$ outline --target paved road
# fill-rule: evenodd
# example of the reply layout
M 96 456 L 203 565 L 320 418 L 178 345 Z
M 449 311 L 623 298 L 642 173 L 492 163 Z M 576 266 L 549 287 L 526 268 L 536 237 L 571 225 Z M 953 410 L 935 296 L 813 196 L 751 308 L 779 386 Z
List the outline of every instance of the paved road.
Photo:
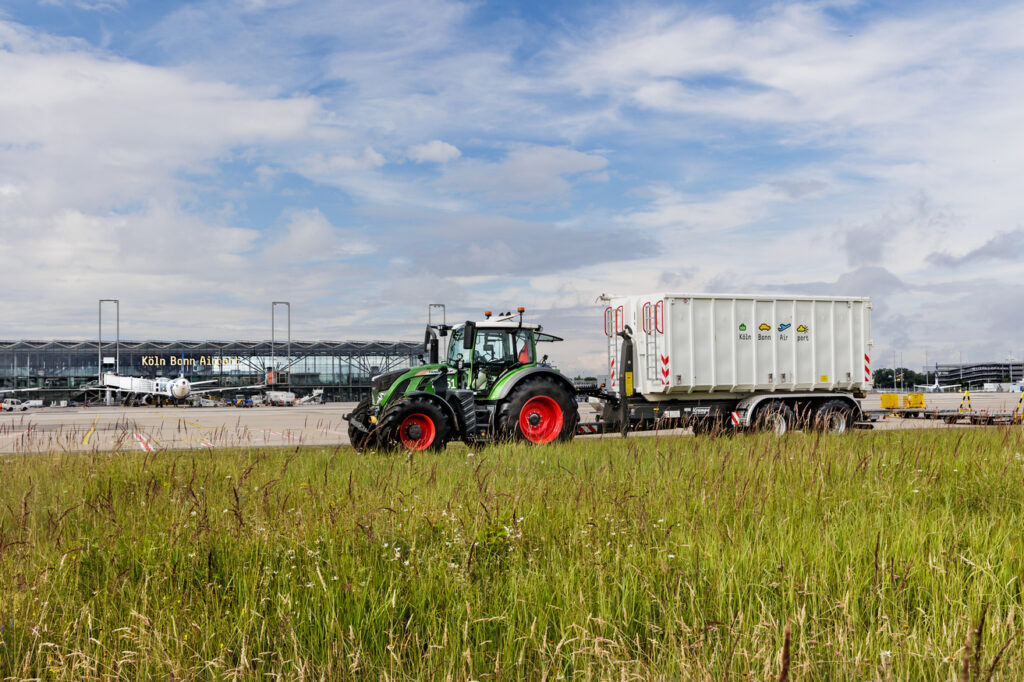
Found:
M 354 403 L 336 403 L 320 406 L 241 408 L 146 408 L 97 407 L 85 408 L 50 408 L 22 413 L 4 413 L 0 418 L 0 452 L 116 451 L 275 445 L 335 445 L 348 443 L 347 424 L 341 417 L 354 407 Z
M 0 413 L 0 453 L 23 453 L 85 451 L 136 451 L 243 446 L 328 445 L 348 444 L 347 424 L 341 417 L 354 408 L 355 403 L 334 403 L 325 405 L 292 407 L 230 408 L 151 408 L 48 408 L 21 413 Z M 972 393 L 972 407 L 976 410 L 1013 411 L 1020 394 L 992 393 Z M 921 428 L 955 428 L 933 420 L 905 419 L 886 419 L 875 424 L 878 429 Z M 961 399 L 960 394 L 925 394 L 927 406 L 942 409 L 957 409 Z M 875 393 L 863 401 L 864 409 L 879 409 L 880 397 Z M 594 421 L 592 406 L 584 403 L 581 407 L 581 421 Z

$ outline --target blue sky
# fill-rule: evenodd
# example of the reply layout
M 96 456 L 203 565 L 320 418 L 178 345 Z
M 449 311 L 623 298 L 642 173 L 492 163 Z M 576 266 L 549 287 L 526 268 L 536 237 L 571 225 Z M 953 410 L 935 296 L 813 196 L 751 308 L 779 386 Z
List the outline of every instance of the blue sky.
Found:
M 1001 358 L 1024 351 L 1024 275 L 1019 180 L 1023 171 L 1024 4 L 907 2 L 475 3 L 425 0 L 364 3 L 240 0 L 234 2 L 136 3 L 126 0 L 53 0 L 9 3 L 0 11 L 0 219 L 7 337 L 91 337 L 96 298 L 121 298 L 124 337 L 261 338 L 269 336 L 269 301 L 292 300 L 297 338 L 418 338 L 428 302 L 446 302 L 454 318 L 523 305 L 549 329 L 568 338 L 558 358 L 569 371 L 598 370 L 602 364 L 600 293 L 772 291 L 872 296 L 876 358 L 902 352 L 905 363 Z

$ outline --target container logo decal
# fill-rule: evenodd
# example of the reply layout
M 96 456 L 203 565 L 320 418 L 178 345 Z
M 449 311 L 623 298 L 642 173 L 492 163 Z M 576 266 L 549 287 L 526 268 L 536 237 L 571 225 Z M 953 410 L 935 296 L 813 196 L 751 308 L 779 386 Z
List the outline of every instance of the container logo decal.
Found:
M 791 327 L 791 323 L 780 323 L 778 327 L 778 332 L 782 332 L 790 328 Z
M 748 327 L 745 323 L 741 323 L 738 327 L 739 332 L 738 337 L 739 340 L 744 341 L 751 340 L 752 336 L 749 332 L 747 332 Z
M 766 323 L 762 323 L 759 327 L 760 332 L 761 331 L 771 331 L 771 326 Z
M 809 329 L 806 325 L 802 324 L 797 327 L 797 332 L 802 333 L 808 333 Z
M 739 326 L 739 331 L 743 332 L 747 330 L 747 327 L 745 323 L 741 323 Z

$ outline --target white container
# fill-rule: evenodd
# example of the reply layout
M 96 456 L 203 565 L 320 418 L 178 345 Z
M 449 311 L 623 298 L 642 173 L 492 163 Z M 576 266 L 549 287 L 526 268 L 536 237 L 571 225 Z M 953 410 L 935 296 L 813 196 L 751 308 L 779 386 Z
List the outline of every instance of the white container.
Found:
M 621 338 L 616 335 L 627 325 L 631 328 L 634 346 L 633 390 L 652 400 L 681 398 L 691 393 L 694 399 L 712 394 L 738 394 L 760 392 L 854 391 L 871 387 L 870 298 L 799 296 L 769 296 L 753 294 L 654 294 L 637 296 L 605 297 L 604 328 L 608 346 L 611 389 L 618 391 Z

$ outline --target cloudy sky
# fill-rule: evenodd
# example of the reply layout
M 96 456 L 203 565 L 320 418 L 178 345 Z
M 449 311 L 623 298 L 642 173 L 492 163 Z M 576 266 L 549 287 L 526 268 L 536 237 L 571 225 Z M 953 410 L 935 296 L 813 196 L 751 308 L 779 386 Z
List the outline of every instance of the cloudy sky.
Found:
M 270 300 L 291 300 L 295 338 L 420 339 L 427 303 L 444 302 L 454 318 L 523 305 L 551 331 L 568 337 L 556 359 L 572 372 L 602 366 L 601 292 L 788 292 L 872 296 L 876 358 L 902 351 L 905 364 L 1004 358 L 1024 352 L 1024 2 L 517 2 L 250 0 L 162 3 L 121 0 L 15 0 L 0 6 L 0 266 L 4 313 L 0 338 L 94 338 L 97 298 L 121 299 L 123 338 L 268 338 Z

